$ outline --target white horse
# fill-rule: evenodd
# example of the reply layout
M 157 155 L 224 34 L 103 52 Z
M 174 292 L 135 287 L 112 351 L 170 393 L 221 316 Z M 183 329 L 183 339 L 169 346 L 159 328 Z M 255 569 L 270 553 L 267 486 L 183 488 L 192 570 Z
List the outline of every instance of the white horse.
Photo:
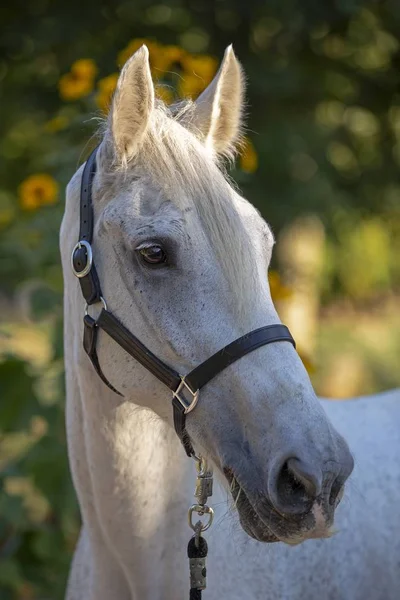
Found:
M 187 430 L 194 447 L 213 462 L 221 483 L 211 500 L 217 516 L 208 534 L 208 586 L 204 596 L 208 599 L 292 599 L 397 600 L 400 596 L 400 401 L 395 392 L 347 402 L 319 402 L 301 361 L 290 343 L 281 342 L 265 346 L 238 360 L 203 388 L 196 409 L 187 416 Z M 240 134 L 243 105 L 243 71 L 230 47 L 214 80 L 196 102 L 167 108 L 155 98 L 146 47 L 142 47 L 123 68 L 97 158 L 97 170 L 93 184 L 94 220 L 93 254 L 108 309 L 158 357 L 183 374 L 231 341 L 257 327 L 279 322 L 270 296 L 267 275 L 273 244 L 272 232 L 256 210 L 233 189 L 218 165 L 219 157 L 230 155 Z M 84 524 L 70 571 L 67 600 L 176 600 L 188 597 L 187 543 L 191 533 L 187 523 L 187 510 L 193 499 L 194 462 L 188 459 L 171 425 L 172 413 L 169 390 L 101 330 L 97 349 L 101 367 L 108 380 L 125 395 L 123 399 L 104 385 L 82 349 L 82 320 L 84 304 L 78 281 L 70 270 L 70 253 L 78 238 L 81 168 L 70 181 L 61 233 L 61 247 L 65 284 L 65 353 L 67 392 L 67 428 L 70 465 Z M 332 530 L 333 514 L 353 465 L 345 438 L 355 458 L 355 469 Z M 232 486 L 237 511 L 226 507 Z M 89 308 L 92 317 L 99 313 L 97 305 Z

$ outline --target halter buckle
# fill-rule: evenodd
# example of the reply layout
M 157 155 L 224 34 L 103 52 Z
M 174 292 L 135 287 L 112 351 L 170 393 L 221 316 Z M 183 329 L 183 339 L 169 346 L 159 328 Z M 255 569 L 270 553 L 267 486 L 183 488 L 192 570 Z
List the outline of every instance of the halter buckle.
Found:
M 179 384 L 177 389 L 173 393 L 173 398 L 176 398 L 183 408 L 184 410 L 184 414 L 188 414 L 190 412 L 195 408 L 198 401 L 199 395 L 199 389 L 193 392 L 189 385 L 185 382 L 185 377 L 181 377 L 181 380 Z M 179 394 L 183 391 L 181 390 L 187 390 L 191 394 L 192 398 L 190 402 L 182 395 Z
M 72 251 L 71 258 L 71 267 L 74 274 L 77 278 L 82 278 L 86 276 L 90 271 L 92 267 L 93 261 L 93 256 L 92 249 L 90 243 L 84 240 L 80 240 L 74 247 Z M 83 249 L 81 248 L 85 248 L 86 252 L 86 264 L 82 270 L 78 271 L 75 264 L 76 256 L 77 251 Z

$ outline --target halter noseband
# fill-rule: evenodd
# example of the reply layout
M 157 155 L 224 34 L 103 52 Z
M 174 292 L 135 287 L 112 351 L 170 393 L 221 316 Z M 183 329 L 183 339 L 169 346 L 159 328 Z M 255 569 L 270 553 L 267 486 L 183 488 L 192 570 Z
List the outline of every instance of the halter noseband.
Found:
M 96 371 L 104 383 L 116 394 L 123 396 L 106 378 L 100 366 L 96 348 L 98 330 L 102 329 L 129 354 L 171 390 L 175 431 L 182 442 L 188 457 L 195 454 L 185 427 L 186 415 L 194 409 L 198 401 L 200 389 L 218 374 L 238 359 L 260 347 L 273 342 L 284 341 L 289 342 L 295 347 L 295 342 L 287 327 L 281 324 L 270 325 L 254 330 L 231 343 L 196 367 L 188 375 L 183 376 L 159 359 L 110 312 L 102 295 L 100 283 L 94 263 L 92 250 L 93 228 L 92 184 L 96 169 L 96 161 L 97 147 L 87 160 L 82 177 L 80 199 L 80 224 L 79 241 L 72 250 L 71 265 L 74 274 L 79 280 L 82 292 L 87 304 L 84 319 L 84 331 L 83 346 Z M 103 307 L 97 321 L 87 313 L 87 306 L 102 302 Z

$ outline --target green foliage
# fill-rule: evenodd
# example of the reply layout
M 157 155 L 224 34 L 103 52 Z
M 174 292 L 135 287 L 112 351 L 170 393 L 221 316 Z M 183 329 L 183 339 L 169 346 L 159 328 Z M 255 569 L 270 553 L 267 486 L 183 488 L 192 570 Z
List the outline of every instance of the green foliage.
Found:
M 134 38 L 146 38 L 151 44 L 176 45 L 184 52 L 220 58 L 226 46 L 232 42 L 248 76 L 249 134 L 257 152 L 247 157 L 251 173 L 239 165 L 234 174 L 247 197 L 258 206 L 277 234 L 297 217 L 311 213 L 323 221 L 328 237 L 323 283 L 325 304 L 343 295 L 360 304 L 395 290 L 400 281 L 398 254 L 400 189 L 397 176 L 400 163 L 400 99 L 398 91 L 400 4 L 394 0 L 379 3 L 360 0 L 338 0 L 334 3 L 292 0 L 199 2 L 194 0 L 127 0 L 96 5 L 92 2 L 35 0 L 1 4 L 0 70 L 2 118 L 0 124 L 0 289 L 5 338 L 0 347 L 0 595 L 1 599 L 62 599 L 70 558 L 80 523 L 68 471 L 64 433 L 61 308 L 62 304 L 62 279 L 58 248 L 58 232 L 63 210 L 63 190 L 80 161 L 88 154 L 95 125 L 90 117 L 101 115 L 99 97 L 113 81 L 104 78 L 117 73 L 117 56 Z M 14 349 L 16 331 L 23 316 L 50 342 L 48 354 L 25 339 Z M 79 94 L 70 85 L 86 72 Z M 384 383 L 392 381 L 379 365 L 377 378 Z M 72 90 L 78 97 L 67 100 L 64 93 Z M 163 59 L 166 48 L 158 46 L 158 58 Z M 160 77 L 175 82 L 166 71 Z M 191 83 L 188 70 L 181 76 Z
M 386 290 L 390 285 L 391 277 L 390 234 L 388 224 L 376 218 L 362 221 L 350 230 L 339 232 L 344 242 L 338 247 L 337 262 L 337 269 L 341 284 L 348 295 L 356 299 L 366 299 L 374 291 Z
M 3 402 L 0 408 L 0 421 L 3 433 L 15 429 L 25 429 L 28 425 L 33 410 L 37 409 L 38 404 L 33 391 L 32 379 L 26 372 L 25 364 L 19 360 L 11 358 L 0 364 L 1 397 L 12 399 L 12 402 Z
M 35 391 L 40 376 L 29 372 L 26 362 L 10 356 L 0 365 L 1 395 L 8 400 L 2 403 L 0 414 L 1 431 L 0 444 L 0 463 L 2 467 L 0 478 L 0 598 L 31 598 L 35 597 L 62 598 L 68 569 L 70 552 L 76 539 L 79 525 L 79 518 L 69 475 L 64 436 L 64 420 L 60 394 L 57 402 L 48 405 L 42 402 Z M 6 432 L 15 432 L 6 436 Z
M 0 220 L 5 228 L 1 242 L 0 277 L 10 292 L 21 279 L 39 277 L 61 288 L 55 242 L 63 203 L 33 212 L 22 211 L 16 200 L 17 186 L 29 175 L 39 172 L 50 173 L 64 187 L 82 156 L 93 129 L 90 118 L 100 114 L 96 101 L 99 94 L 95 81 L 90 80 L 88 91 L 74 101 L 60 100 L 58 84 L 76 61 L 83 58 L 93 60 L 99 81 L 117 71 L 117 56 L 133 38 L 145 38 L 150 43 L 175 44 L 187 51 L 221 57 L 225 47 L 232 41 L 248 75 L 249 126 L 258 154 L 259 170 L 252 176 L 238 170 L 235 174 L 245 193 L 261 210 L 277 232 L 295 217 L 312 212 L 320 216 L 335 244 L 346 244 L 333 224 L 338 214 L 348 215 L 357 222 L 377 216 L 383 217 L 390 241 L 389 254 L 394 255 L 393 238 L 399 219 L 399 194 L 397 179 L 400 157 L 400 109 L 397 78 L 399 51 L 400 10 L 395 2 L 377 3 L 345 0 L 331 5 L 306 1 L 300 4 L 291 2 L 245 3 L 239 2 L 199 3 L 188 0 L 177 0 L 155 5 L 148 0 L 115 3 L 102 10 L 72 2 L 66 10 L 44 0 L 35 0 L 25 7 L 26 19 L 18 20 L 13 8 L 0 8 L 1 19 L 7 26 L 1 40 L 5 58 L 0 71 L 3 83 L 1 137 L 0 152 L 4 160 L 1 167 Z M 399 275 L 391 271 L 385 281 L 386 289 L 399 284 Z M 338 287 L 334 292 L 347 293 L 337 265 L 334 275 Z M 365 285 L 367 297 L 382 289 L 382 280 L 377 287 L 371 281 Z M 351 244 L 344 253 L 353 252 Z M 165 74 L 156 69 L 162 80 Z M 352 260 L 359 261 L 357 251 Z

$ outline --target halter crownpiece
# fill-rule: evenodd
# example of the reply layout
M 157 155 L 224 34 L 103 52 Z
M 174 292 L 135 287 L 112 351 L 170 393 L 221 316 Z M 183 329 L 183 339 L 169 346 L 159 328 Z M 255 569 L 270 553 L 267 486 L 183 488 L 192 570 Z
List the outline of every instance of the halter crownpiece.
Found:
M 96 170 L 97 147 L 89 157 L 83 171 L 80 198 L 80 225 L 79 240 L 73 249 L 71 257 L 71 266 L 74 274 L 78 279 L 87 305 L 85 309 L 83 346 L 94 368 L 104 383 L 116 394 L 123 396 L 108 380 L 103 373 L 99 361 L 96 348 L 99 329 L 105 331 L 114 341 L 172 391 L 172 403 L 175 430 L 183 445 L 188 456 L 195 456 L 194 450 L 185 427 L 186 415 L 194 409 L 199 399 L 200 389 L 227 367 L 245 355 L 267 344 L 285 341 L 296 347 L 295 342 L 287 327 L 281 324 L 274 324 L 254 330 L 231 343 L 196 367 L 187 376 L 182 376 L 176 371 L 157 357 L 110 312 L 102 295 L 100 283 L 95 266 L 91 244 L 93 239 L 93 224 L 92 185 Z M 87 306 L 102 302 L 103 307 L 98 318 L 94 320 L 87 312 Z

